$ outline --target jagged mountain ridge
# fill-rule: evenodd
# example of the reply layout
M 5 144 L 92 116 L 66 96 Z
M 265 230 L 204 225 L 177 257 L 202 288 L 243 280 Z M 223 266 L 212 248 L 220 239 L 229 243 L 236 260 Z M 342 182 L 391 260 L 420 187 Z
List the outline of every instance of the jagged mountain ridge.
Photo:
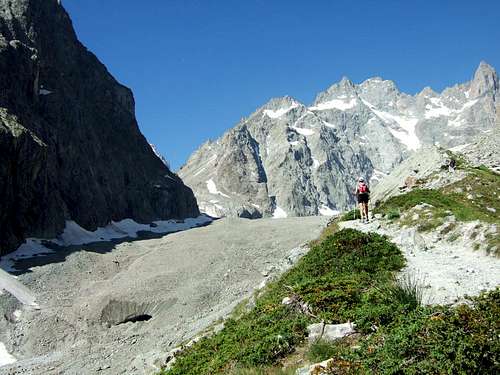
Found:
M 447 148 L 469 143 L 477 136 L 492 130 L 495 126 L 497 107 L 500 106 L 498 75 L 490 65 L 481 62 L 472 80 L 437 93 L 428 88 L 413 96 L 400 92 L 394 82 L 375 77 L 356 85 L 346 78 L 319 94 L 312 105 L 307 106 L 290 97 L 274 98 L 215 141 L 205 143 L 193 154 L 179 172 L 185 183 L 193 188 L 201 209 L 214 216 L 237 216 L 253 218 L 264 216 L 298 216 L 327 214 L 350 207 L 353 203 L 352 187 L 360 174 L 375 183 L 411 154 L 426 145 L 438 145 Z
M 86 229 L 93 230 L 114 220 L 129 218 L 142 222 L 161 219 L 197 216 L 199 212 L 192 191 L 182 183 L 179 177 L 170 171 L 154 153 L 139 129 L 135 117 L 134 99 L 130 90 L 117 82 L 95 56 L 78 41 L 69 16 L 58 0 L 0 0 L 0 154 L 2 158 L 0 165 L 0 233 L 0 254 L 14 249 L 27 237 L 53 238 L 63 230 L 66 220 L 74 220 Z

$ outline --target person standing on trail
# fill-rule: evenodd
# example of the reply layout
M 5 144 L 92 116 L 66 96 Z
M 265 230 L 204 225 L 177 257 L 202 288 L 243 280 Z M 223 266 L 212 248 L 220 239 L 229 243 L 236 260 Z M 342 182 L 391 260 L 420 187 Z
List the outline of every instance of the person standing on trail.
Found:
M 357 199 L 362 222 L 368 223 L 369 221 L 368 203 L 369 199 L 370 190 L 363 177 L 358 178 L 358 183 L 355 192 Z

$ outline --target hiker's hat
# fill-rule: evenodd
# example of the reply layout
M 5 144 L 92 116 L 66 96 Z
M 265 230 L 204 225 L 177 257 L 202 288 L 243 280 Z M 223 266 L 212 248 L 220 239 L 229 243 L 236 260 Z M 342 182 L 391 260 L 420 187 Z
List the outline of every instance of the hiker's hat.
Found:
M 364 182 L 364 178 L 363 177 L 359 177 L 358 181 L 360 182 Z

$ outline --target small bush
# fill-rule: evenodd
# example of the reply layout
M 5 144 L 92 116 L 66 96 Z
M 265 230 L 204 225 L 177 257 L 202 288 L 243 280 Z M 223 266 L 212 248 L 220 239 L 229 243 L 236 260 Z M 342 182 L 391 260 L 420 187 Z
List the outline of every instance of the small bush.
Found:
M 399 209 L 390 209 L 392 210 L 388 210 L 387 214 L 386 212 L 386 217 L 388 220 L 392 220 L 400 218 L 401 214 Z
M 421 306 L 422 304 L 424 292 L 424 288 L 418 278 L 408 274 L 395 282 L 384 289 L 383 292 L 386 296 L 386 298 L 400 305 L 405 307 L 409 310 L 414 310 Z
M 350 221 L 358 219 L 361 219 L 359 209 L 354 209 L 346 213 L 341 217 L 341 221 Z
M 307 354 L 307 358 L 311 363 L 315 363 L 324 361 L 337 355 L 339 351 L 338 346 L 334 343 L 329 342 L 321 340 L 316 342 L 311 345 Z

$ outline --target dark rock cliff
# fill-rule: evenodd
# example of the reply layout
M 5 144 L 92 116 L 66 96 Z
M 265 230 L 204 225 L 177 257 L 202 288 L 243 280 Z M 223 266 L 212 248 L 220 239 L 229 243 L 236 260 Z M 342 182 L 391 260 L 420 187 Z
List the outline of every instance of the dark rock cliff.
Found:
M 170 171 L 154 153 L 139 129 L 135 117 L 134 100 L 131 91 L 118 83 L 92 53 L 77 40 L 70 18 L 58 0 L 0 0 L 0 255 L 15 248 L 27 237 L 54 237 L 63 230 L 66 220 L 71 219 L 90 230 L 112 221 L 130 217 L 142 223 L 157 219 L 180 218 L 199 215 L 198 207 L 192 192 L 177 176 Z

